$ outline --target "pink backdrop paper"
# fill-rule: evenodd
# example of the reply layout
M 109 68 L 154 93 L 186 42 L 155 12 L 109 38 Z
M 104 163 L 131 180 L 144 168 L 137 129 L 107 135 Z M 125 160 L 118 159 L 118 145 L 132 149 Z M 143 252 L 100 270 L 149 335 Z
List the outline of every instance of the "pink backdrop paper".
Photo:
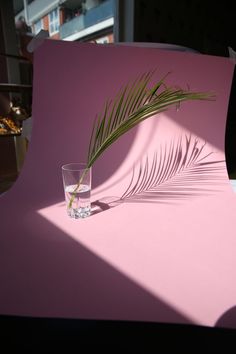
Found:
M 122 47 L 60 42 L 48 40 L 35 52 L 33 110 L 33 132 L 30 146 L 22 173 L 12 189 L 0 198 L 1 220 L 0 314 L 78 318 L 135 320 L 198 324 L 211 326 L 220 325 L 236 327 L 235 319 L 220 321 L 227 312 L 234 311 L 236 304 L 236 243 L 235 196 L 229 183 L 225 164 L 224 145 L 225 124 L 233 70 L 233 64 L 225 58 L 206 56 L 190 53 L 181 53 L 149 48 Z M 93 120 L 103 107 L 105 100 L 113 97 L 121 86 L 138 75 L 154 68 L 156 81 L 171 70 L 166 82 L 172 85 L 177 85 L 199 91 L 214 91 L 218 97 L 214 102 L 184 102 L 178 111 L 174 108 L 148 120 L 116 142 L 93 166 L 93 216 L 83 220 L 72 220 L 66 216 L 60 167 L 65 163 L 85 160 Z M 145 166 L 158 177 L 152 188 L 140 191 Z M 186 166 L 184 159 L 201 151 L 195 166 Z M 175 173 L 171 176 L 167 166 L 177 160 Z

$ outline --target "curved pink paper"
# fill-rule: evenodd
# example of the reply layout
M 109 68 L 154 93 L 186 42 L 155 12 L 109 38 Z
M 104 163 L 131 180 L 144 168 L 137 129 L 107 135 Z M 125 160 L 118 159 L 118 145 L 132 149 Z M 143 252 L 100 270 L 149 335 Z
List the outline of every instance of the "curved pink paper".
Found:
M 227 108 L 234 65 L 225 58 L 206 56 L 186 52 L 180 53 L 149 48 L 109 47 L 87 44 L 47 41 L 35 52 L 34 77 L 33 128 L 32 140 L 22 173 L 13 188 L 0 198 L 1 222 L 0 313 L 35 316 L 158 321 L 180 323 L 193 323 L 211 326 L 217 325 L 236 326 L 233 321 L 222 324 L 220 320 L 227 311 L 235 306 L 236 293 L 235 272 L 236 267 L 235 208 L 236 200 L 229 183 L 224 160 L 224 137 Z M 124 136 L 97 161 L 93 168 L 93 215 L 85 220 L 71 220 L 66 216 L 60 167 L 66 163 L 85 160 L 92 123 L 107 98 L 113 97 L 121 86 L 141 73 L 157 67 L 155 78 L 159 79 L 171 70 L 167 84 L 178 85 L 199 91 L 214 91 L 218 98 L 212 102 L 184 102 L 177 113 L 175 107 L 166 113 L 148 120 Z M 159 175 L 159 181 L 152 192 L 133 193 L 132 197 L 119 200 L 129 186 L 134 187 L 140 171 L 145 165 L 148 156 L 149 170 L 156 155 L 155 175 Z M 186 141 L 190 141 L 189 153 L 204 148 L 198 160 L 198 167 L 187 168 L 181 158 L 177 159 L 179 171 L 174 178 L 164 178 L 160 168 L 165 168 L 180 144 L 182 156 L 188 156 Z M 158 167 L 161 157 L 165 162 Z

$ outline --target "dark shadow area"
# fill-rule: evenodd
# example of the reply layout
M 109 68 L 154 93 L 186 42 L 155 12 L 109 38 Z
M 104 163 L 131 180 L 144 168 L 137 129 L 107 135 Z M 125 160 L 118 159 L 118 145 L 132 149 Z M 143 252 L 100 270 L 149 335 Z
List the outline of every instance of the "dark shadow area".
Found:
M 234 68 L 234 73 L 231 91 L 228 109 L 227 121 L 226 124 L 225 143 L 225 147 L 226 161 L 228 174 L 230 178 L 235 179 L 236 179 L 236 124 L 236 71 Z
M 235 34 L 236 30 L 234 2 L 230 1 L 225 2 L 223 8 L 221 3 L 206 2 L 190 0 L 184 0 L 180 2 L 167 2 L 163 0 L 151 0 L 147 1 L 143 0 L 135 0 L 134 42 L 139 42 L 170 43 L 193 48 L 201 53 L 228 57 L 228 46 L 236 49 L 236 41 Z
M 236 328 L 236 306 L 233 307 L 229 309 L 224 313 L 222 315 L 217 321 L 215 325 L 217 327 L 234 328 Z
M 58 350 L 65 353 L 88 353 L 92 348 L 92 352 L 113 353 L 117 351 L 121 353 L 191 353 L 195 352 L 202 353 L 235 353 L 236 330 L 212 328 L 201 326 L 171 324 L 144 322 L 122 321 L 105 321 L 99 320 L 37 318 L 10 316 L 0 316 L 1 339 L 1 343 L 7 345 L 8 350 L 14 353 L 18 353 L 22 350 L 32 353 L 54 353 Z

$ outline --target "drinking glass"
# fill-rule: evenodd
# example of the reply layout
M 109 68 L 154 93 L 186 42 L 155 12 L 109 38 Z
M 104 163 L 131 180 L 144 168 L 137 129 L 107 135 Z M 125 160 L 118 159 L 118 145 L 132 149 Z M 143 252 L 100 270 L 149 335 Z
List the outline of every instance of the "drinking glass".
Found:
M 64 188 L 66 206 L 67 214 L 72 218 L 84 218 L 88 217 L 91 213 L 91 177 L 92 173 L 91 168 L 86 168 L 86 163 L 71 163 L 62 166 L 62 173 Z

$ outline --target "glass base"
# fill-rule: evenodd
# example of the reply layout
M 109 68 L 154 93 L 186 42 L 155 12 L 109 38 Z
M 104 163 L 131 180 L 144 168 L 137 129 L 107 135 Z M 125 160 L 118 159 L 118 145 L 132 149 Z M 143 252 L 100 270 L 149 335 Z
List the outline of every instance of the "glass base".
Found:
M 67 213 L 69 217 L 76 219 L 83 218 L 85 218 L 91 215 L 91 207 L 83 207 L 85 208 L 72 209 L 74 208 L 67 209 Z

